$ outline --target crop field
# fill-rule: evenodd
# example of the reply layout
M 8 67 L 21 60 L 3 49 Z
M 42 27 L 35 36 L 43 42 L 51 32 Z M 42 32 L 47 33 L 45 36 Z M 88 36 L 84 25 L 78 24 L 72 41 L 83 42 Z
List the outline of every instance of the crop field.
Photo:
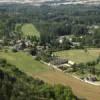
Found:
M 88 49 L 86 53 L 84 50 L 67 50 L 63 51 L 55 52 L 55 55 L 60 56 L 60 57 L 68 59 L 73 61 L 77 63 L 86 63 L 87 62 L 96 60 L 96 59 L 100 54 L 100 49 L 89 49 L 89 51 Z
M 22 31 L 25 36 L 29 36 L 27 35 L 31 36 L 35 36 L 39 37 L 40 35 L 39 31 L 37 30 L 33 24 L 24 24 L 22 27 L 21 31 Z
M 36 74 L 33 74 L 33 77 L 41 79 L 48 83 L 53 85 L 56 84 L 61 84 L 66 85 L 71 87 L 75 95 L 76 95 L 80 98 L 86 98 L 81 100 L 86 100 L 84 99 L 88 100 L 100 100 L 100 87 L 98 86 L 91 85 L 81 81 L 72 77 L 71 75 L 62 73 L 63 72 L 59 72 L 55 70 L 56 71 L 52 70 L 54 71 L 45 72 Z
M 31 56 L 28 54 L 21 52 L 13 53 L 9 51 L 10 52 L 0 52 L 0 57 L 3 58 L 7 59 L 7 61 L 14 65 L 16 65 L 16 67 L 17 67 L 24 72 L 28 73 L 28 74 L 32 75 L 33 73 L 44 72 L 49 70 L 49 67 L 45 65 L 40 62 L 33 59 L 32 56 Z

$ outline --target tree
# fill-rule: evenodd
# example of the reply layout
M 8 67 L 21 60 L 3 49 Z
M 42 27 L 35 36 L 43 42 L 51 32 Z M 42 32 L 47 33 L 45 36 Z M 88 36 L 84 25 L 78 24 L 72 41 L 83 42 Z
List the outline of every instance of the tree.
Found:
M 30 53 L 33 57 L 34 56 L 37 54 L 37 49 L 35 45 L 30 51 Z

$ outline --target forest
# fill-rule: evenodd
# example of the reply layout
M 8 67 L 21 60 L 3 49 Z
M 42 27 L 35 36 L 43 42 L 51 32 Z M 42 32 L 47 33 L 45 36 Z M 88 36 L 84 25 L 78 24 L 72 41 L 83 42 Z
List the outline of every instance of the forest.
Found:
M 0 5 L 0 21 L 1 37 L 4 36 L 12 38 L 17 36 L 17 38 L 21 36 L 19 35 L 22 35 L 21 26 L 18 27 L 16 31 L 15 30 L 16 23 L 17 24 L 31 23 L 36 27 L 39 32 L 40 30 L 40 38 L 39 40 L 41 44 L 49 44 L 55 48 L 58 48 L 60 47 L 56 47 L 58 43 L 58 42 L 54 40 L 61 36 L 68 36 L 73 35 L 72 41 L 75 42 L 80 42 L 81 44 L 81 46 L 84 46 L 99 47 L 100 45 L 99 46 L 100 39 L 99 41 L 100 36 L 99 33 L 100 29 L 95 27 L 98 27 L 100 23 L 100 18 L 99 20 L 100 14 L 100 7 L 98 6 L 77 5 L 72 5 L 64 6 L 66 5 L 56 6 L 51 6 L 43 5 L 39 6 L 21 5 L 17 4 L 13 5 L 9 5 Z M 79 38 L 82 36 L 82 39 Z M 64 47 L 65 49 L 68 47 Z M 55 47 L 54 46 L 53 44 L 55 44 Z M 68 42 L 67 39 L 66 41 Z

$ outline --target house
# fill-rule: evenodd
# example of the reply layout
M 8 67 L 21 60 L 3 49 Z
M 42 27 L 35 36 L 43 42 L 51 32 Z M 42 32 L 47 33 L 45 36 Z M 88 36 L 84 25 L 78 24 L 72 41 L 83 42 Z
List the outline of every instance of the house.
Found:
M 36 47 L 38 51 L 40 51 L 44 49 L 44 46 L 38 46 Z
M 62 38 L 61 40 L 60 38 L 59 43 L 62 44 L 63 42 Z
M 32 47 L 33 46 L 31 42 L 32 41 L 27 40 L 29 41 L 25 41 L 26 48 L 27 47 Z
M 81 45 L 80 42 L 72 42 L 72 47 L 79 47 Z
M 26 48 L 26 45 L 24 41 L 22 40 L 19 40 L 15 42 L 17 43 L 11 48 L 14 49 L 17 51 L 22 50 Z
M 65 71 L 69 69 L 70 68 L 72 67 L 68 64 L 67 63 L 63 64 L 62 64 L 57 67 L 63 71 Z
M 60 44 L 62 44 L 63 43 L 65 39 L 69 41 L 70 42 L 72 42 L 72 38 L 68 36 L 64 35 L 66 36 L 61 36 L 57 39 Z
M 16 43 L 17 44 L 21 43 L 23 41 L 21 40 L 17 40 Z
M 69 60 L 68 63 L 69 65 L 73 66 L 75 63 L 74 62 Z
M 63 59 L 58 57 L 53 57 L 50 62 L 50 63 L 54 65 L 58 65 L 58 66 L 69 62 L 68 61 L 67 59 Z
M 89 81 L 93 82 L 97 81 L 97 80 L 96 76 L 92 75 L 89 75 L 83 79 L 86 81 Z
M 13 40 L 8 43 L 12 46 L 15 45 L 15 41 Z
M 100 27 L 97 25 L 90 25 L 92 26 L 88 26 L 87 28 L 92 29 L 98 29 Z
M 58 68 L 59 68 L 65 72 L 68 72 L 71 71 L 69 72 L 73 71 L 73 66 L 75 63 L 71 61 L 68 60 L 67 62 L 58 66 Z
M 73 66 L 75 63 L 69 60 L 55 56 L 56 57 L 52 57 L 51 61 L 49 63 L 52 65 L 57 66 L 55 67 L 63 71 L 64 72 L 74 71 L 73 70 Z

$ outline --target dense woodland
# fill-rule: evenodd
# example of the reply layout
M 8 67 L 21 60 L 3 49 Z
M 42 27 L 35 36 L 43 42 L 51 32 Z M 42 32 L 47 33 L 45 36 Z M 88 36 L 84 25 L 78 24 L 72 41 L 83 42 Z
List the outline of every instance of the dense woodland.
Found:
M 72 39 L 72 41 L 76 42 L 80 42 L 82 47 L 83 46 L 100 47 L 100 33 L 99 35 L 100 29 L 96 29 L 93 27 L 98 26 L 100 25 L 100 7 L 98 6 L 77 5 L 72 5 L 50 6 L 44 5 L 40 6 L 36 6 L 24 5 L 20 5 L 14 4 L 16 5 L 11 5 L 7 4 L 9 5 L 0 5 L 0 30 L 1 28 L 0 33 L 1 37 L 3 36 L 12 38 L 14 37 L 21 38 L 19 37 L 23 34 L 22 33 L 20 30 L 21 26 L 15 32 L 15 28 L 16 24 L 19 24 L 30 23 L 34 24 L 36 28 L 40 31 L 40 40 L 39 40 L 41 44 L 48 44 L 53 47 L 55 48 L 59 48 L 58 41 L 56 41 L 58 37 L 68 35 L 66 36 L 74 35 Z M 68 40 L 65 40 L 63 44 L 69 44 Z M 67 49 L 69 49 L 69 45 L 68 47 L 63 46 L 62 48 Z M 80 36 L 82 36 L 81 40 L 80 37 Z M 80 48 L 82 48 L 81 46 Z

